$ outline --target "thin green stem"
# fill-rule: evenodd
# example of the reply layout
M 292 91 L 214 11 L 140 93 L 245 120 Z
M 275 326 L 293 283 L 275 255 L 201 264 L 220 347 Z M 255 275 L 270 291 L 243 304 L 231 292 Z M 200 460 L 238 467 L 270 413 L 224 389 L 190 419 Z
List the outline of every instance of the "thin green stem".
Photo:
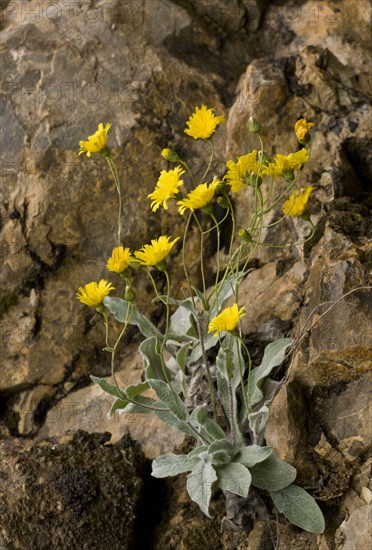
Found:
M 251 372 L 252 362 L 251 357 L 248 349 L 241 336 L 241 335 L 238 336 L 239 340 L 241 343 L 247 355 L 248 359 L 248 373 L 247 388 L 248 396 L 246 394 L 244 382 L 244 378 L 241 382 L 244 400 L 247 411 L 247 414 L 251 414 L 252 410 L 251 402 L 250 387 Z M 248 397 L 248 401 L 247 402 L 247 397 Z
M 245 392 L 244 377 L 243 364 L 243 360 L 239 344 L 239 342 L 241 342 L 248 353 L 249 361 L 250 359 L 250 355 L 240 335 L 236 338 L 236 342 L 238 358 L 239 366 L 240 382 L 242 390 L 244 403 L 247 412 L 247 416 L 251 412 L 251 408 L 249 402 L 247 401 L 247 397 Z M 250 374 L 250 366 L 249 368 L 249 376 Z
M 192 215 L 192 212 L 190 212 L 185 227 L 183 235 L 182 256 L 183 269 L 189 290 L 191 299 L 192 299 L 194 309 L 195 307 L 195 301 L 193 292 L 191 286 L 190 280 L 187 269 L 185 253 L 186 245 L 186 238 Z
M 204 269 L 204 236 L 202 228 L 200 223 L 195 213 L 193 211 L 193 216 L 198 226 L 200 233 L 200 265 L 202 281 L 203 289 L 203 293 L 205 296 L 206 290 L 206 285 Z
M 216 309 L 218 312 L 218 283 L 220 272 L 220 231 L 217 220 L 213 213 L 209 213 L 215 225 L 217 234 L 217 268 L 215 281 L 216 297 Z
M 234 402 L 232 386 L 232 384 L 230 378 L 227 382 L 229 398 L 230 409 L 229 410 L 229 418 L 230 428 L 232 443 L 234 445 L 236 444 L 236 440 L 235 421 L 235 417 Z
M 213 138 L 208 139 L 208 140 L 211 146 L 211 155 L 209 163 L 206 170 L 203 175 L 200 183 L 203 183 L 211 167 L 213 161 L 214 155 L 214 145 Z
M 193 184 L 195 188 L 196 186 L 196 182 L 193 174 L 186 161 L 180 161 L 181 164 L 185 167 L 191 178 Z
M 121 236 L 122 224 L 121 220 L 122 216 L 122 199 L 120 183 L 119 175 L 114 161 L 111 156 L 105 157 L 108 164 L 111 172 L 113 176 L 118 195 L 118 216 L 117 239 L 117 245 L 120 246 L 121 242 Z

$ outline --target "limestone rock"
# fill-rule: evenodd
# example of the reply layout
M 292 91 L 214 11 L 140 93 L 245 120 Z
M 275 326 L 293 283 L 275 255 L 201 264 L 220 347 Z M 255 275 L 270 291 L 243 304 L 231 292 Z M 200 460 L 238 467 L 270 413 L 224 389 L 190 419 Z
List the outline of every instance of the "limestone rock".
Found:
M 349 518 L 344 521 L 336 532 L 336 546 L 337 550 L 353 550 L 359 548 L 368 548 L 371 544 L 371 535 L 370 528 L 372 521 L 372 505 L 365 505 L 351 513 Z
M 105 393 L 97 384 L 91 384 L 86 387 L 70 393 L 49 409 L 44 423 L 37 435 L 38 440 L 53 436 L 61 436 L 69 432 L 83 430 L 89 433 L 107 432 L 111 434 L 111 443 L 116 443 L 127 433 L 140 444 L 143 452 L 147 458 L 154 459 L 159 455 L 171 452 L 184 441 L 185 435 L 164 423 L 155 414 L 122 414 L 116 413 L 109 419 L 108 414 L 115 398 Z M 119 386 L 125 387 L 127 385 L 139 383 L 143 376 L 142 359 L 135 347 L 131 345 L 122 359 L 125 368 L 117 372 L 116 376 Z M 153 397 L 152 391 L 144 394 Z M 112 378 L 106 379 L 112 384 Z

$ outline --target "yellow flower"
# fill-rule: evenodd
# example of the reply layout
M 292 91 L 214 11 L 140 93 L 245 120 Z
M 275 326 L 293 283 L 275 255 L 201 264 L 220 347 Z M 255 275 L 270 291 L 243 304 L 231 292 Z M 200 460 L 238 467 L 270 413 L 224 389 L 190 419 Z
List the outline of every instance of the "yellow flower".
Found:
M 162 205 L 166 211 L 168 208 L 166 200 L 173 198 L 177 195 L 179 186 L 181 186 L 184 182 L 178 178 L 184 173 L 180 165 L 174 169 L 168 171 L 162 170 L 154 191 L 154 192 L 148 195 L 148 198 L 152 199 L 151 208 L 154 212 Z
M 299 170 L 304 163 L 308 162 L 309 158 L 309 154 L 307 148 L 302 148 L 301 150 L 294 153 L 291 153 L 288 155 L 277 154 L 273 162 L 263 168 L 262 173 L 277 178 L 281 176 L 285 176 L 288 174 L 293 175 L 294 170 Z
M 315 124 L 311 122 L 307 122 L 305 118 L 301 119 L 299 119 L 295 124 L 295 133 L 298 140 L 301 144 L 305 144 L 309 142 L 310 140 L 310 135 L 309 131 L 314 125 Z
M 258 174 L 260 165 L 256 159 L 258 151 L 254 150 L 252 152 L 246 155 L 238 157 L 238 161 L 236 164 L 233 160 L 229 160 L 226 165 L 228 169 L 228 171 L 224 179 L 227 179 L 233 193 L 239 193 L 242 188 L 247 187 L 251 173 Z
M 111 257 L 108 260 L 106 266 L 109 271 L 118 273 L 122 273 L 128 268 L 131 257 L 130 249 L 120 246 L 113 249 Z
M 105 127 L 100 123 L 96 132 L 92 135 L 88 137 L 88 141 L 79 141 L 80 148 L 79 155 L 85 153 L 90 157 L 92 153 L 101 153 L 107 150 L 107 135 L 111 125 L 110 123 L 107 123 Z
M 209 204 L 212 200 L 214 196 L 216 188 L 221 182 L 216 179 L 210 184 L 204 183 L 200 184 L 194 189 L 183 199 L 177 202 L 179 206 L 179 213 L 182 214 L 184 213 L 186 209 L 190 209 L 190 211 L 194 211 L 195 209 L 202 208 Z
M 225 120 L 225 116 L 216 116 L 212 113 L 214 109 L 209 109 L 204 105 L 200 108 L 196 106 L 195 111 L 190 117 L 186 124 L 189 127 L 185 129 L 184 132 L 195 139 L 206 139 L 210 137 L 214 132 L 218 124 L 219 124 Z
M 99 283 L 93 282 L 87 284 L 83 287 L 79 287 L 79 293 L 76 294 L 77 298 L 83 303 L 89 306 L 94 307 L 101 305 L 104 299 L 114 288 L 111 283 L 107 281 L 102 279 Z
M 236 303 L 233 306 L 225 308 L 222 312 L 211 320 L 208 326 L 208 333 L 214 332 L 214 336 L 218 336 L 219 332 L 225 331 L 232 332 L 237 328 L 240 318 L 247 314 L 245 313 L 244 307 L 239 309 Z
M 301 216 L 306 210 L 307 204 L 311 193 L 314 187 L 310 186 L 304 189 L 298 193 L 293 192 L 289 199 L 283 204 L 282 209 L 283 213 L 292 217 Z
M 159 266 L 163 267 L 165 258 L 167 257 L 175 243 L 179 240 L 180 237 L 178 237 L 174 240 L 170 242 L 171 237 L 161 236 L 157 239 L 151 240 L 151 245 L 147 244 L 142 247 L 139 251 L 134 252 L 134 255 L 138 261 L 141 265 L 152 266 Z

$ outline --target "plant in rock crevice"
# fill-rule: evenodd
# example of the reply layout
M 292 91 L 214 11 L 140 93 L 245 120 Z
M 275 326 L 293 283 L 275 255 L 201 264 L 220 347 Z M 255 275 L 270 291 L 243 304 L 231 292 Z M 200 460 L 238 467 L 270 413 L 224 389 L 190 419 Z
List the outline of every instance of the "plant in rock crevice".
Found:
M 170 296 L 171 281 L 167 263 L 180 237 L 162 235 L 135 251 L 120 240 L 123 215 L 119 174 L 106 142 L 110 124 L 100 124 L 96 133 L 80 143 L 81 153 L 102 155 L 109 165 L 119 197 L 118 226 L 116 245 L 107 261 L 107 269 L 121 276 L 125 285 L 124 298 L 109 295 L 114 289 L 108 281 L 92 282 L 80 288 L 79 301 L 94 308 L 102 315 L 106 329 L 106 351 L 111 354 L 112 382 L 92 376 L 92 380 L 114 398 L 110 413 L 155 414 L 167 424 L 194 438 L 196 447 L 187 455 L 167 454 L 154 459 L 152 475 L 158 478 L 187 473 L 187 491 L 206 516 L 210 516 L 209 505 L 214 488 L 249 499 L 251 486 L 270 495 L 276 507 L 294 524 L 308 531 L 319 533 L 324 531 L 324 519 L 316 502 L 305 490 L 295 484 L 296 471 L 293 466 L 278 459 L 272 449 L 265 445 L 265 430 L 270 406 L 279 384 L 269 377 L 286 360 L 293 348 L 293 339 L 283 338 L 270 343 L 266 348 L 260 365 L 254 368 L 241 329 L 241 318 L 249 313 L 249 307 L 240 304 L 239 286 L 249 270 L 249 263 L 261 246 L 286 247 L 301 243 L 265 243 L 262 230 L 282 222 L 289 217 L 299 216 L 310 225 L 311 231 L 305 242 L 313 236 L 314 228 L 307 207 L 312 188 L 299 189 L 299 180 L 310 158 L 310 130 L 313 124 L 302 119 L 296 123 L 295 131 L 302 148 L 287 155 L 277 154 L 273 160 L 266 155 L 261 135 L 261 125 L 252 118 L 248 124 L 248 130 L 257 136 L 259 149 L 227 161 L 225 174 L 219 179 L 208 180 L 214 157 L 213 135 L 225 118 L 204 105 L 197 107 L 187 122 L 185 132 L 190 137 L 210 143 L 211 154 L 206 171 L 198 183 L 188 162 L 171 149 L 162 149 L 162 157 L 178 166 L 161 172 L 153 192 L 148 195 L 152 211 L 168 210 L 169 201 L 175 201 L 180 213 L 185 219 L 181 250 L 182 262 L 189 295 L 181 299 Z M 143 359 L 144 378 L 140 383 L 120 388 L 115 376 L 116 351 L 129 324 L 136 325 L 144 336 L 139 351 Z M 137 309 L 132 270 L 144 269 L 153 286 L 156 300 L 161 301 L 165 308 L 165 331 L 161 331 Z M 185 245 L 192 222 L 200 233 L 200 266 L 202 290 L 191 285 L 185 253 Z M 212 290 L 207 293 L 203 250 L 205 234 L 215 230 L 217 244 L 215 284 Z M 231 194 L 245 192 L 255 208 L 252 217 L 243 228 L 237 227 Z M 203 368 L 208 390 L 201 403 L 189 394 L 194 372 Z M 221 225 L 229 216 L 231 220 L 228 260 L 221 264 Z M 114 344 L 110 344 L 110 329 L 109 314 L 123 327 Z M 160 294 L 152 272 L 153 268 L 162 272 L 166 285 L 166 295 Z M 265 226 L 266 216 L 278 205 L 282 205 L 282 217 Z M 214 212 L 216 203 L 227 211 L 220 222 Z M 203 229 L 201 212 L 209 216 L 211 227 Z

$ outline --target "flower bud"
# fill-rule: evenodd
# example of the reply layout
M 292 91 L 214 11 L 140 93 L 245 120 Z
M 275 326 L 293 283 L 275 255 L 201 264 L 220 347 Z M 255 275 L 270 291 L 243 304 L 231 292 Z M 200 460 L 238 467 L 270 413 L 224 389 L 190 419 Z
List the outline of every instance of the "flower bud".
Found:
M 244 175 L 242 179 L 243 179 L 244 183 L 253 187 L 260 187 L 262 183 L 262 178 L 253 172 Z
M 129 302 L 133 302 L 136 298 L 136 294 L 132 287 L 128 285 L 125 288 L 124 299 Z
M 291 183 L 293 182 L 295 178 L 294 174 L 294 170 L 292 169 L 288 169 L 290 170 L 284 170 L 282 173 L 283 178 L 289 183 Z
M 167 160 L 171 162 L 180 162 L 181 159 L 180 159 L 178 155 L 174 150 L 167 148 L 166 148 L 162 150 L 161 155 Z
M 239 235 L 242 239 L 243 241 L 247 243 L 251 243 L 252 242 L 252 238 L 250 234 L 247 230 L 243 229 L 239 230 Z
M 247 125 L 249 133 L 258 134 L 261 132 L 262 128 L 261 124 L 253 117 L 250 117 L 248 121 L 248 125 Z
M 295 125 L 295 133 L 298 140 L 300 144 L 305 145 L 309 143 L 311 138 L 310 134 L 310 130 L 314 125 L 315 124 L 311 122 L 307 122 L 304 118 L 298 120 Z
M 222 196 L 219 196 L 217 199 L 217 204 L 222 208 L 229 208 L 229 204 L 226 198 Z

